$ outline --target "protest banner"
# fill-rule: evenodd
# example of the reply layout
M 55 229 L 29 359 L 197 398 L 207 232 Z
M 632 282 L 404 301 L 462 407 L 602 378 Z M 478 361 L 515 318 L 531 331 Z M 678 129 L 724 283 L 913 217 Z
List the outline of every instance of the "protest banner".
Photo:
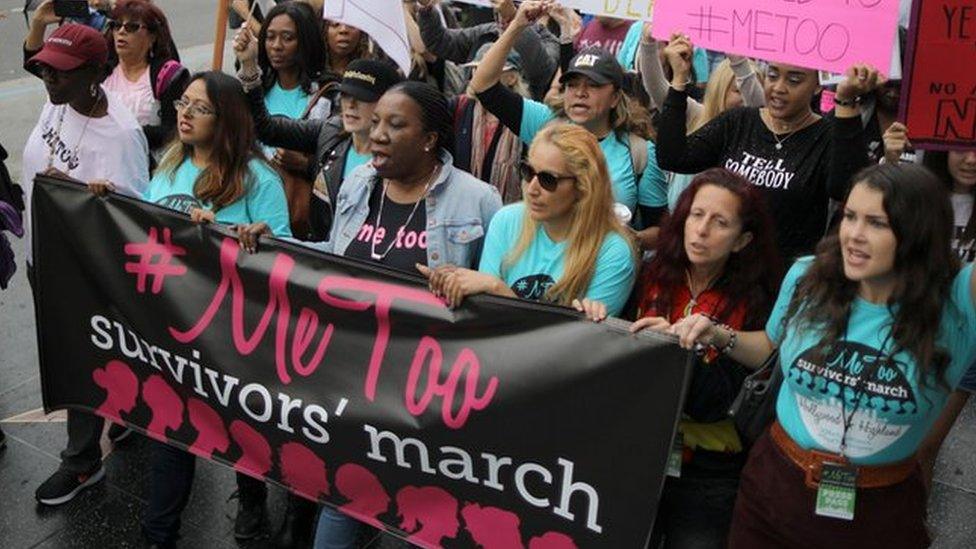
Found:
M 148 436 L 334 506 L 348 514 L 425 547 L 643 547 L 649 535 L 690 366 L 688 353 L 660 334 L 630 335 L 622 321 L 593 323 L 562 307 L 489 296 L 471 296 L 455 311 L 433 296 L 421 279 L 375 265 L 315 252 L 291 243 L 263 240 L 256 255 L 245 254 L 225 227 L 193 225 L 183 214 L 123 197 L 96 198 L 81 184 L 38 176 L 33 192 L 36 307 L 44 408 L 75 408 L 128 424 Z
M 887 74 L 897 29 L 898 0 L 704 0 L 657 0 L 654 10 L 653 35 L 660 40 L 668 40 L 673 32 L 684 32 L 698 47 L 843 74 L 854 63 L 867 63 Z
M 902 81 L 900 119 L 907 125 L 910 140 L 915 147 L 925 149 L 976 148 L 976 47 L 976 0 L 927 0 L 914 4 L 906 57 L 906 78 Z
M 400 68 L 404 74 L 410 74 L 411 66 L 411 48 L 409 44 L 402 1 L 398 0 L 326 0 L 324 7 L 323 18 L 355 27 L 368 34 L 373 40 Z

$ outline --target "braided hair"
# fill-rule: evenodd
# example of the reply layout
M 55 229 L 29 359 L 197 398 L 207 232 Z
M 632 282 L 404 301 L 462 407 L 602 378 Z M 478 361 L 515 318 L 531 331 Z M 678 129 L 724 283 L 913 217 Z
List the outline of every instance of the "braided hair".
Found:
M 455 137 L 453 123 L 453 116 L 447 100 L 441 91 L 428 83 L 415 81 L 405 81 L 392 87 L 387 93 L 398 92 L 408 96 L 421 107 L 422 124 L 425 131 L 437 133 L 437 148 L 446 150 L 454 156 L 455 148 Z

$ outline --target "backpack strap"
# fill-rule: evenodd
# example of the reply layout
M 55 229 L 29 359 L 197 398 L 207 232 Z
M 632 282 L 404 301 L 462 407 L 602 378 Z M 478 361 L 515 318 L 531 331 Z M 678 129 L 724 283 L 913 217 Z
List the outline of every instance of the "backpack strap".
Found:
M 300 119 L 307 119 L 310 114 L 319 100 L 328 93 L 337 87 L 337 83 L 333 81 L 320 86 L 318 88 L 314 94 L 310 97 L 305 110 Z
M 182 71 L 188 70 L 177 61 L 172 59 L 164 62 L 155 73 L 155 80 L 151 83 L 154 95 L 156 99 L 160 99 L 169 86 Z
M 648 163 L 647 140 L 640 136 L 632 132 L 628 133 L 629 149 L 633 170 L 635 177 L 635 184 L 639 184 Z

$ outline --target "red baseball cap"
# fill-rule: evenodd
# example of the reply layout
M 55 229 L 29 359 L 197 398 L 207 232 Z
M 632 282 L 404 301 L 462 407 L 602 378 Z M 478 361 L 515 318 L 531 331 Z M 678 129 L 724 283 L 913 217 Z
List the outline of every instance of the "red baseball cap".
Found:
M 108 55 L 108 49 L 106 40 L 104 36 L 89 26 L 78 24 L 65 24 L 54 31 L 46 40 L 41 50 L 27 61 L 29 67 L 38 64 L 44 64 L 61 71 L 70 71 L 88 63 L 99 65 L 107 63 Z

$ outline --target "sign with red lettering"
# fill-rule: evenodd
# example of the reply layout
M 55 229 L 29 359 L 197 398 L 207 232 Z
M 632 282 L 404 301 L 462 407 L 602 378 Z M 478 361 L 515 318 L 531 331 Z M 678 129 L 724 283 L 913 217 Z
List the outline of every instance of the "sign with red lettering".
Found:
M 34 189 L 36 303 L 44 408 L 75 408 L 122 422 L 158 440 L 279 485 L 423 547 L 520 547 L 534 549 L 645 546 L 651 529 L 690 364 L 688 354 L 663 335 L 629 334 L 624 322 L 591 323 L 566 308 L 491 296 L 473 296 L 454 311 L 428 291 L 422 279 L 370 264 L 318 253 L 287 242 L 263 241 L 257 254 L 246 254 L 226 227 L 193 225 L 183 214 L 123 197 L 95 198 L 83 185 L 39 176 Z
M 899 0 L 655 0 L 653 36 L 667 41 L 673 32 L 681 32 L 689 36 L 695 45 L 709 49 L 842 74 L 854 63 L 867 63 L 887 73 L 897 32 Z
M 925 0 L 914 3 L 906 61 L 906 78 L 902 81 L 901 106 L 901 120 L 905 121 L 912 144 L 917 148 L 940 149 L 976 148 L 976 40 L 976 0 Z

